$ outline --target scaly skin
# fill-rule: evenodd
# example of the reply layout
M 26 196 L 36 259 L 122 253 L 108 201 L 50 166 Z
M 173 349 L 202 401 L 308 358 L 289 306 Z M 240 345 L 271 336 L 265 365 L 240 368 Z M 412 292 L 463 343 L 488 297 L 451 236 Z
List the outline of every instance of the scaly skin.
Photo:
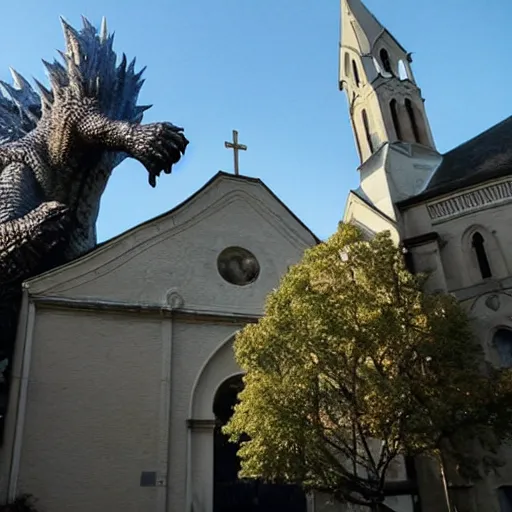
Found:
M 65 65 L 45 63 L 50 73 L 51 91 L 41 86 L 41 104 L 25 79 L 13 71 L 16 87 L 1 83 L 13 99 L 11 103 L 5 98 L 0 98 L 0 136 L 12 140 L 0 145 L 0 361 L 11 358 L 16 332 L 22 282 L 30 277 L 76 258 L 96 246 L 96 223 L 101 195 L 115 166 L 128 156 L 136 159 L 147 168 L 150 185 L 154 187 L 161 172 L 170 173 L 173 165 L 179 161 L 188 143 L 181 129 L 170 123 L 141 124 L 143 108 L 135 105 L 141 85 L 140 73 L 134 74 L 134 62 L 127 66 L 124 56 L 120 65 L 116 66 L 111 37 L 103 26 L 100 36 L 88 21 L 84 20 L 84 29 L 79 33 L 63 21 L 67 51 L 63 56 Z M 0 416 L 5 406 L 6 383 L 0 384 Z M 15 108 L 21 111 L 20 121 L 13 124 Z
M 21 204 L 0 206 L 0 220 L 8 211 L 7 220 L 19 218 L 42 201 L 56 201 L 67 206 L 73 221 L 73 229 L 69 234 L 69 242 L 63 249 L 67 260 L 74 259 L 95 246 L 96 240 L 95 226 L 101 197 L 113 169 L 113 154 L 122 153 L 140 161 L 148 169 L 150 185 L 155 186 L 157 177 L 161 172 L 170 173 L 173 165 L 179 160 L 188 143 L 180 129 L 169 123 L 142 124 L 124 121 L 111 120 L 101 113 L 93 100 L 87 98 L 80 104 L 76 99 L 55 102 L 49 115 L 45 113 L 34 130 L 19 140 L 0 146 L 0 166 L 6 169 L 9 165 L 18 164 L 32 170 L 34 184 L 33 189 L 38 189 L 40 200 L 35 203 L 28 201 L 23 193 Z

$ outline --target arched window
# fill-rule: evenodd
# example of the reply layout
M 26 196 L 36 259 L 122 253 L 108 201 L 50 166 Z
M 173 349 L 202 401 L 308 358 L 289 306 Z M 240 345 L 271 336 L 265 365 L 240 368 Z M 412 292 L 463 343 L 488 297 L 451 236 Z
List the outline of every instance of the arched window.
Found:
M 475 232 L 472 238 L 472 247 L 475 252 L 480 272 L 483 279 L 488 278 L 492 276 L 492 274 L 489 262 L 485 248 L 485 241 L 483 237 L 480 232 Z
M 413 106 L 411 100 L 407 98 L 405 100 L 405 105 L 410 121 L 415 141 L 419 143 L 420 141 L 420 136 L 418 126 L 417 124 Z
M 396 99 L 392 99 L 390 103 L 390 108 L 392 119 L 393 124 L 395 131 L 396 136 L 398 140 L 402 140 L 402 136 L 399 119 L 398 112 L 398 106 L 397 101 Z
M 409 73 L 403 60 L 399 60 L 398 65 L 398 75 L 401 81 L 402 80 L 410 79 Z
M 366 112 L 363 108 L 362 113 L 362 119 L 366 137 L 370 151 L 372 154 L 374 151 L 374 149 L 370 131 L 368 117 Z
M 508 329 L 500 328 L 495 333 L 493 337 L 493 343 L 498 353 L 500 360 L 501 365 L 508 368 L 512 366 L 512 331 Z
M 502 486 L 497 489 L 499 499 L 500 509 L 501 512 L 512 512 L 512 486 Z
M 382 62 L 383 67 L 386 72 L 392 74 L 392 70 L 390 58 L 388 53 L 386 49 L 382 48 L 379 53 L 381 62 Z
M 360 81 L 358 69 L 357 65 L 355 61 L 356 60 L 352 60 L 352 64 L 354 79 L 357 87 L 358 86 L 360 85 Z
M 378 59 L 374 56 L 372 57 L 372 61 L 375 67 L 377 74 L 382 75 L 382 67 Z
M 361 146 L 358 133 L 355 124 L 353 124 L 353 128 L 355 137 L 355 139 L 357 150 L 362 160 L 362 153 Z
M 222 428 L 231 418 L 234 412 L 234 408 L 238 401 L 238 396 L 243 388 L 242 376 L 238 375 L 228 379 L 221 384 L 215 395 L 213 407 L 216 423 L 213 434 L 213 510 L 254 510 L 253 504 L 262 502 L 270 496 L 278 503 L 286 503 L 285 509 L 300 512 L 306 512 L 307 508 L 306 496 L 300 485 L 269 482 L 258 480 L 256 485 L 249 485 L 238 477 L 241 466 L 238 452 L 241 443 L 234 443 L 230 441 L 228 436 L 222 432 Z M 241 442 L 249 441 L 248 435 L 242 435 Z M 276 511 L 280 508 L 271 508 Z
M 350 57 L 349 53 L 346 52 L 344 55 L 344 72 L 346 77 L 348 78 L 350 75 Z

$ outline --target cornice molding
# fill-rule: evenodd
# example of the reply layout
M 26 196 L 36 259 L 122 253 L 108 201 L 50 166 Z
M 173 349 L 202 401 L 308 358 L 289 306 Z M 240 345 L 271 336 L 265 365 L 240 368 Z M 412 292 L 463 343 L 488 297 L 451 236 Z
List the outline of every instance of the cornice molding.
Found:
M 491 184 L 446 198 L 442 200 L 427 204 L 427 209 L 430 217 L 434 222 L 439 221 L 443 221 L 464 214 L 470 213 L 512 200 L 512 180 L 508 180 Z

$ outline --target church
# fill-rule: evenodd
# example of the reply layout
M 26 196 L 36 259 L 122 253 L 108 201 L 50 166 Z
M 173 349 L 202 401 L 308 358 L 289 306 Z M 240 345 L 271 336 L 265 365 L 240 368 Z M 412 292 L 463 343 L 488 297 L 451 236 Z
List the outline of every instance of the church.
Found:
M 261 317 L 266 295 L 276 287 L 289 266 L 299 261 L 305 249 L 321 242 L 260 179 L 221 172 L 176 208 L 107 242 L 73 262 L 25 282 L 4 440 L 0 453 L 0 489 L 5 500 L 30 492 L 46 512 L 141 512 L 219 512 L 252 511 L 321 512 L 340 509 L 321 496 L 305 495 L 299 488 L 236 481 L 236 450 L 219 434 L 241 387 L 241 371 L 233 358 L 232 341 L 239 329 Z M 413 271 L 430 273 L 428 288 L 453 293 L 471 313 L 488 360 L 497 365 L 512 366 L 512 238 L 509 219 L 512 200 L 512 116 L 443 155 L 436 150 L 420 88 L 413 75 L 410 55 L 359 0 L 341 0 L 341 37 L 339 55 L 339 87 L 347 95 L 351 123 L 360 160 L 360 186 L 348 194 L 343 221 L 355 223 L 370 235 L 389 229 Z M 423 460 L 407 461 L 392 470 L 393 490 L 386 501 L 387 510 L 398 512 L 448 512 L 445 487 L 438 468 Z M 458 512 L 512 512 L 512 464 L 504 464 L 499 473 L 479 482 L 462 482 L 448 474 L 446 481 Z M 503 448 L 504 460 L 512 460 L 509 448 Z

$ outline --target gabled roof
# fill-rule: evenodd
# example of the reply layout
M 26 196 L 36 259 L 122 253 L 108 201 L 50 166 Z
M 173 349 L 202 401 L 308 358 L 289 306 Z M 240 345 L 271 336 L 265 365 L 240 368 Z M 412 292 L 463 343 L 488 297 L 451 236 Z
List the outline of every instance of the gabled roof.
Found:
M 352 189 L 348 192 L 355 196 L 368 206 L 372 211 L 376 214 L 380 216 L 393 225 L 397 224 L 396 220 L 395 220 L 377 208 L 375 206 L 364 192 L 360 186 L 356 189 Z
M 106 246 L 114 244 L 118 240 L 129 235 L 134 232 L 159 220 L 176 213 L 180 210 L 184 208 L 207 189 L 220 180 L 227 179 L 235 181 L 248 182 L 256 184 L 262 187 L 278 204 L 282 206 L 301 227 L 314 239 L 316 243 L 321 243 L 321 241 L 286 205 L 275 193 L 258 178 L 238 175 L 219 171 L 199 189 L 185 200 L 170 210 L 148 220 L 112 238 L 98 244 L 95 247 L 83 254 L 78 258 L 60 267 L 55 268 L 31 278 L 26 282 L 36 281 L 49 274 L 56 272 L 64 268 L 75 264 L 79 261 Z
M 133 231 L 151 223 L 157 220 L 173 213 L 182 208 L 215 182 L 222 177 L 227 177 L 233 180 L 247 181 L 261 185 L 279 204 L 283 206 L 298 223 L 320 244 L 321 241 L 304 223 L 301 219 L 294 214 L 290 209 L 261 179 L 240 175 L 236 175 L 222 171 L 218 171 L 215 175 L 193 194 L 170 210 L 139 224 L 120 234 L 95 246 L 91 251 L 93 251 L 102 246 L 128 234 Z
M 433 176 L 424 192 L 399 203 L 398 207 L 406 207 L 450 192 L 504 176 L 512 174 L 512 116 L 511 116 L 475 137 L 444 154 L 440 165 Z

